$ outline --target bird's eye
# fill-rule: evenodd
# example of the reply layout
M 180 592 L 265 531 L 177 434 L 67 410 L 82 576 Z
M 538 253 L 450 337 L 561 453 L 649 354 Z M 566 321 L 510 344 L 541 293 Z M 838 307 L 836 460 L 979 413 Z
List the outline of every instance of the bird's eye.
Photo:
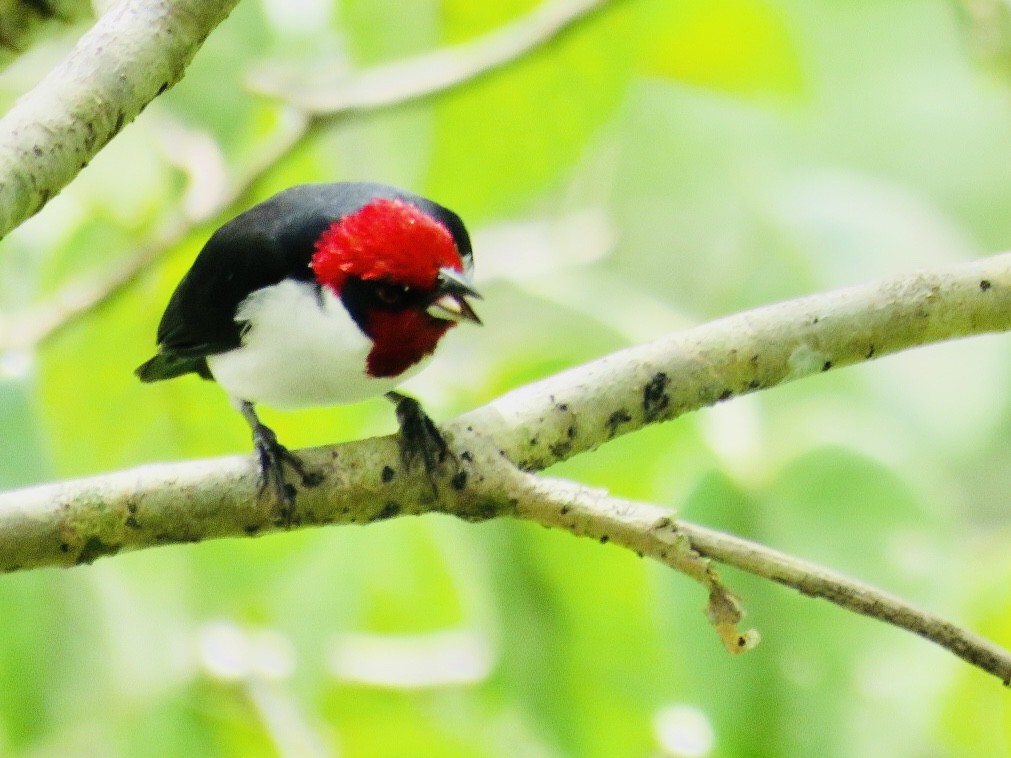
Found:
M 403 299 L 406 293 L 406 288 L 389 283 L 381 283 L 376 290 L 376 294 L 379 300 L 384 303 L 390 305 L 394 305 L 400 303 Z

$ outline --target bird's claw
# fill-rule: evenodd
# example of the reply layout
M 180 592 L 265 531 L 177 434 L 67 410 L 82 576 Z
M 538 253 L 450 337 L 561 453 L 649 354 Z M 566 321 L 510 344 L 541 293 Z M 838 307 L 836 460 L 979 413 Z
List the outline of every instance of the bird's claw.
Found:
M 396 392 L 389 392 L 386 397 L 396 404 L 396 414 L 400 430 L 399 436 L 401 459 L 405 469 L 410 469 L 420 459 L 434 491 L 438 491 L 436 485 L 440 467 L 449 460 L 456 462 L 441 432 L 416 399 Z
M 253 438 L 261 475 L 259 491 L 261 497 L 268 489 L 272 489 L 277 510 L 274 522 L 289 528 L 294 522 L 295 506 L 297 487 L 289 481 L 285 469 L 289 468 L 297 474 L 303 488 L 309 488 L 319 485 L 325 479 L 321 473 L 309 470 L 301 459 L 278 441 L 275 433 L 269 427 L 259 424 L 253 429 Z

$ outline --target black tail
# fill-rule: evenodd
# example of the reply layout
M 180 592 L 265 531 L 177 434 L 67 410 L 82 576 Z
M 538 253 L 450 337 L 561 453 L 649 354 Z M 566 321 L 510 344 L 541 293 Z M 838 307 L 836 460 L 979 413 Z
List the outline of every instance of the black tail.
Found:
M 141 381 L 146 383 L 170 379 L 190 373 L 196 373 L 204 379 L 212 379 L 205 357 L 184 357 L 166 353 L 159 353 L 136 369 L 135 373 Z

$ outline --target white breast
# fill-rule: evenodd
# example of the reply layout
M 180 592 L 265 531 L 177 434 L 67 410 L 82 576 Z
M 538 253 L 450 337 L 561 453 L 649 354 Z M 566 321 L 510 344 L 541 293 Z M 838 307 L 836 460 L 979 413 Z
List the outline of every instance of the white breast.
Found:
M 375 397 L 392 389 L 424 366 L 424 360 L 396 378 L 375 378 L 365 374 L 366 358 L 373 345 L 353 321 L 338 297 L 324 287 L 321 296 L 315 287 L 305 282 L 284 281 L 279 284 L 255 291 L 241 303 L 235 320 L 248 324 L 240 348 L 206 358 L 214 379 L 234 398 L 281 408 L 340 405 Z

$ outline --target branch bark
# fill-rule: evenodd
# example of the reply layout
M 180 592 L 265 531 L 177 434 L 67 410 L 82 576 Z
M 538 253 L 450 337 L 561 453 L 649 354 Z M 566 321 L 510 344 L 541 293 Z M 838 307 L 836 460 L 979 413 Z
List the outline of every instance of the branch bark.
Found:
M 665 508 L 615 499 L 577 485 L 534 477 L 531 473 L 626 433 L 741 394 L 913 347 L 958 337 L 1011 329 L 1011 254 L 798 299 L 731 316 L 616 353 L 514 391 L 443 426 L 459 464 L 434 491 L 426 476 L 401 470 L 397 442 L 388 437 L 299 451 L 306 464 L 325 475 L 323 485 L 299 493 L 296 519 L 302 525 L 366 523 L 395 516 L 442 512 L 473 521 L 510 515 L 616 543 L 662 561 L 701 582 L 711 595 L 708 614 L 729 648 L 746 649 L 754 643 L 754 634 L 735 630 L 742 612 L 703 558 L 709 556 L 921 634 L 1008 682 L 1011 678 L 1011 658 L 999 648 L 896 599 L 830 572 L 726 535 L 674 521 Z M 277 530 L 270 504 L 257 500 L 257 472 L 250 456 L 147 466 L 134 470 L 0 494 L 0 571 L 13 571 L 48 565 L 70 566 L 124 550 L 228 536 L 252 536 Z
M 1011 330 L 1011 252 L 988 258 L 919 272 L 775 304 L 736 314 L 612 354 L 510 393 L 465 415 L 460 421 L 491 434 L 510 460 L 527 470 L 539 470 L 650 423 L 673 419 L 687 412 L 810 375 L 874 359 L 909 348 L 961 337 Z
M 133 120 L 151 100 L 180 80 L 183 72 L 211 30 L 226 18 L 238 0 L 121 0 L 82 37 L 72 52 L 31 91 L 19 99 L 0 122 L 0 238 L 32 215 L 65 186 L 125 125 Z

